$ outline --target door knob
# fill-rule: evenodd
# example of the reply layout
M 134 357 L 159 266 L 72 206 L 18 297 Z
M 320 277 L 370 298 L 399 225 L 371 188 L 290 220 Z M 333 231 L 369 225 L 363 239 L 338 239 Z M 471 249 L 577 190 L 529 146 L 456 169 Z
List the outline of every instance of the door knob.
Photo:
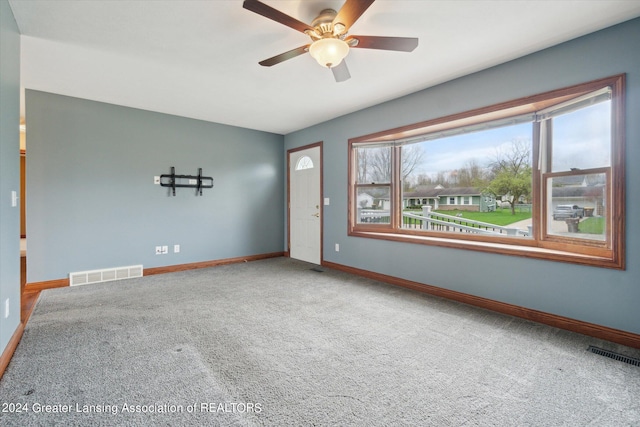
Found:
M 312 214 L 311 216 L 318 217 L 320 216 L 319 213 L 314 213 L 316 214 Z

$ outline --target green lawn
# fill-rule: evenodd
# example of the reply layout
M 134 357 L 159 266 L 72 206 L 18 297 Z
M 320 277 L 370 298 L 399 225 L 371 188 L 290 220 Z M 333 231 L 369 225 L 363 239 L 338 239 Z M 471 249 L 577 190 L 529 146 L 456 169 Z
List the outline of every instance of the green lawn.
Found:
M 489 223 L 501 226 L 505 226 L 519 221 L 531 218 L 531 212 L 520 212 L 516 211 L 516 215 L 512 215 L 510 209 L 498 209 L 494 212 L 480 212 L 468 211 L 452 210 L 442 211 L 438 210 L 433 212 L 441 213 L 447 215 L 455 216 L 462 213 L 462 218 L 478 221 Z
M 433 212 L 454 216 L 461 214 L 461 218 L 466 219 L 484 222 L 501 226 L 506 226 L 515 222 L 531 218 L 531 212 L 517 212 L 513 216 L 510 209 L 505 209 L 499 209 L 494 212 L 481 212 L 453 210 L 438 210 Z M 603 217 L 590 217 L 582 220 L 579 225 L 579 232 L 587 234 L 595 234 L 600 235 L 604 234 L 605 221 Z M 410 212 L 419 212 L 421 211 L 406 210 Z
M 605 221 L 603 217 L 590 217 L 585 219 L 579 223 L 579 230 L 581 233 L 592 234 L 597 234 L 601 235 L 604 234 Z

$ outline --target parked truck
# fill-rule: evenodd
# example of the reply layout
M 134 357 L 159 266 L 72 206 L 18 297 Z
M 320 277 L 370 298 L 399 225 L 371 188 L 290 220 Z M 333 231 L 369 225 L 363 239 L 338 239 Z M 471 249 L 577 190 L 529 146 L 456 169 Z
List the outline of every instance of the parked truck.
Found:
M 584 217 L 584 208 L 580 207 L 576 205 L 558 205 L 553 212 L 553 220 L 562 220 L 572 218 L 580 218 Z

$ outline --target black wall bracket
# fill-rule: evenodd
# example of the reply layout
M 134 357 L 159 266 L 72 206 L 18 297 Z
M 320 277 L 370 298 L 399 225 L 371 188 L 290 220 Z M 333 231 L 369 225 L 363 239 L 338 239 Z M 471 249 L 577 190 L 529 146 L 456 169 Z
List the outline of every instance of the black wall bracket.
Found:
M 175 167 L 171 167 L 171 174 L 164 174 L 160 176 L 160 185 L 164 187 L 170 187 L 172 190 L 172 195 L 175 196 L 176 187 L 185 188 L 196 188 L 196 195 L 202 195 L 202 188 L 213 188 L 213 178 L 202 176 L 202 168 L 198 168 L 198 175 L 175 175 Z

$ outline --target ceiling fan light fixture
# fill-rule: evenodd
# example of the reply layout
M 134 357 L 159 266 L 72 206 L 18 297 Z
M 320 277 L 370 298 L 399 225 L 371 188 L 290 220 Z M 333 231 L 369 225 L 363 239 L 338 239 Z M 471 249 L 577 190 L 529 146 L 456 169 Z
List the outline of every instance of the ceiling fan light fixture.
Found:
M 349 52 L 349 45 L 343 40 L 336 38 L 323 38 L 312 43 L 308 50 L 310 54 L 321 66 L 331 68 L 339 65 Z

